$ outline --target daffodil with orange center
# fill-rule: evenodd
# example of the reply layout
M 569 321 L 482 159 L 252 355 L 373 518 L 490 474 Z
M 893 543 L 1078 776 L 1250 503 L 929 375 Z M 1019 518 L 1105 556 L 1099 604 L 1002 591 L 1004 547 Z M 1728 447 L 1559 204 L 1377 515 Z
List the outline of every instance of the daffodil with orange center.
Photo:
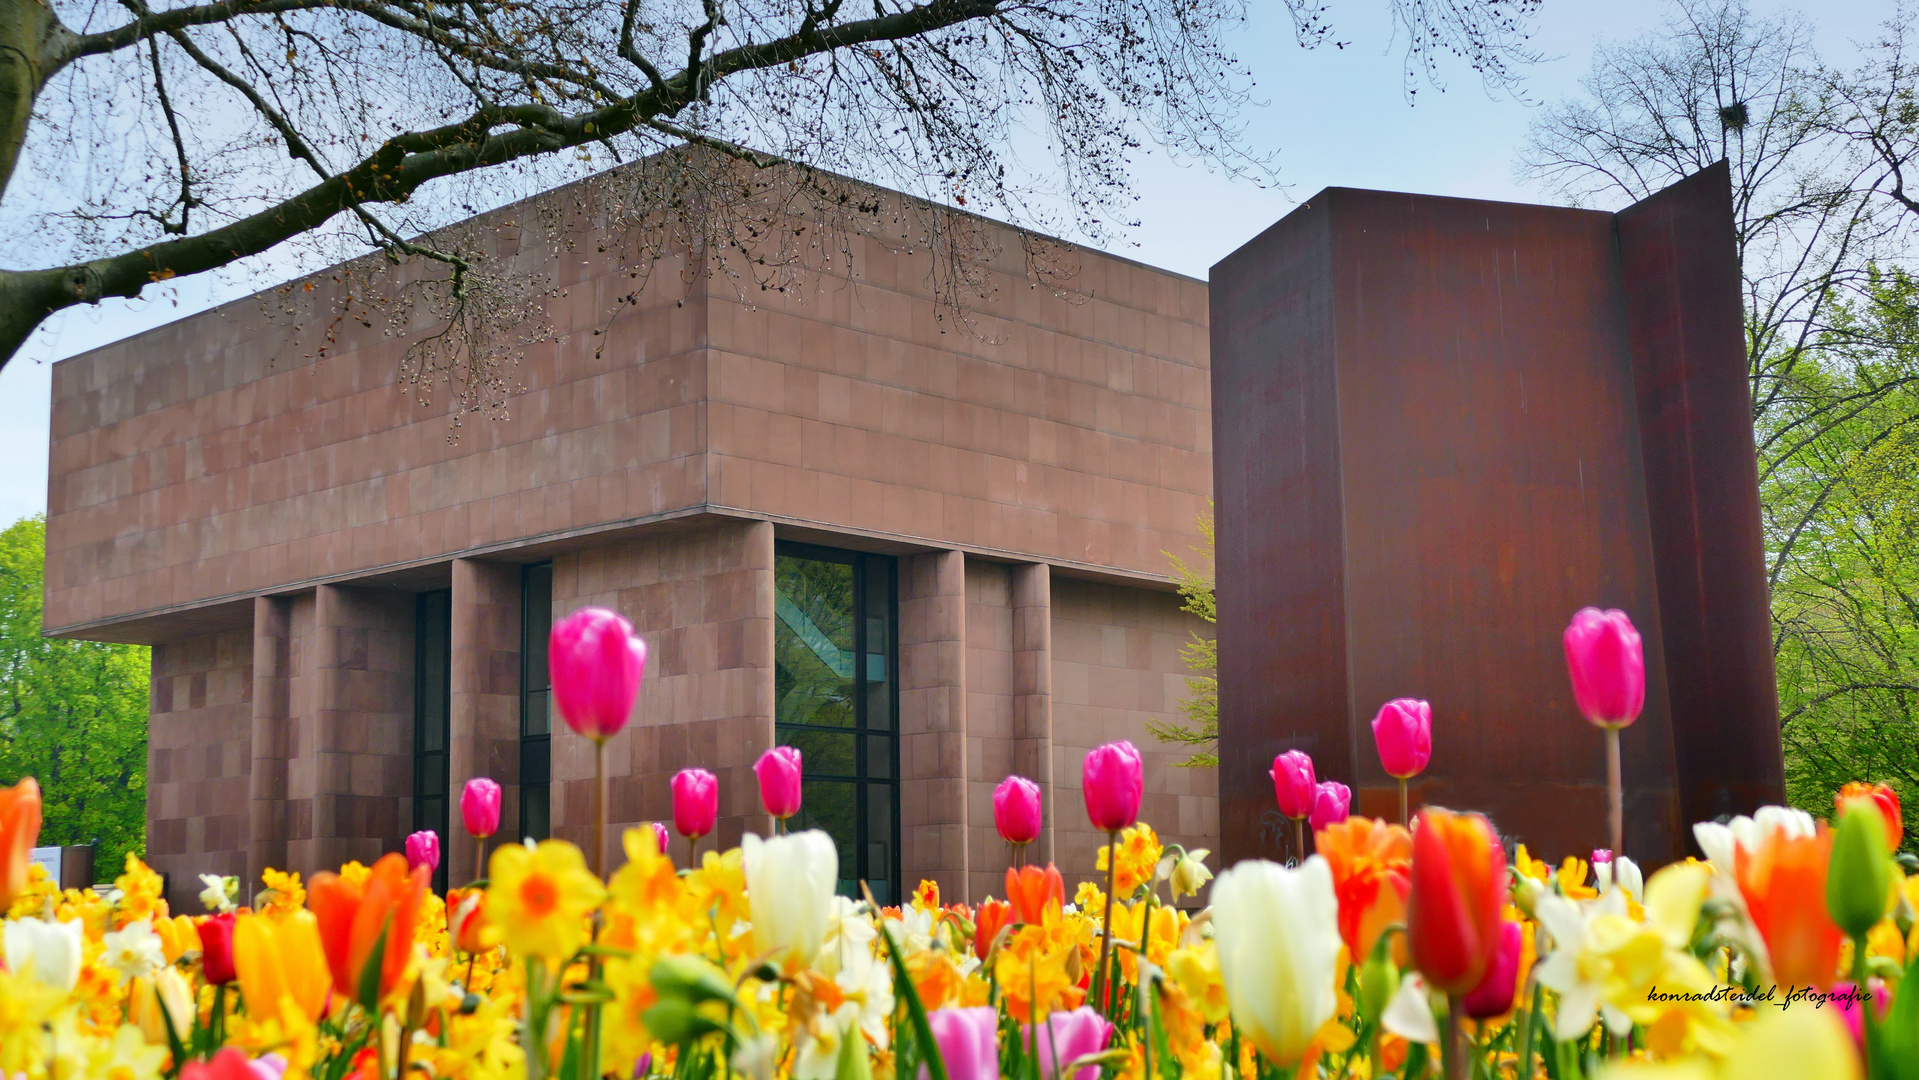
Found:
M 1118 845 L 1117 868 L 1114 872 L 1113 887 L 1116 899 L 1131 897 L 1141 886 L 1151 882 L 1162 854 L 1163 848 L 1155 832 L 1149 824 L 1142 822 L 1122 831 Z M 1109 867 L 1110 845 L 1098 848 L 1096 869 L 1104 875 Z
M 1163 967 L 1167 956 L 1177 945 L 1181 934 L 1190 920 L 1185 914 L 1160 904 L 1152 904 L 1151 934 L 1145 932 L 1148 904 L 1144 901 L 1130 905 L 1116 905 L 1113 912 L 1113 930 L 1115 941 L 1124 945 L 1118 949 L 1122 972 L 1129 981 L 1137 981 L 1138 952 L 1143 950 L 1151 963 Z
M 115 879 L 115 885 L 121 894 L 114 906 L 112 922 L 115 929 L 122 929 L 134 922 L 145 920 L 152 922 L 168 916 L 168 906 L 162 895 L 162 878 L 130 851 L 126 856 L 124 872 Z
M 998 952 L 995 963 L 995 974 L 1008 1014 L 1023 1023 L 1031 1022 L 1036 1013 L 1041 1016 L 1078 1007 L 1085 993 L 1077 985 L 1083 970 L 1080 947 L 1067 927 L 1057 923 L 1052 926 L 1025 925 L 1013 934 Z
M 556 966 L 574 954 L 589 938 L 588 915 L 604 901 L 606 893 L 598 879 L 587 869 L 582 852 L 569 842 L 546 840 L 533 847 L 511 844 L 498 848 L 491 857 L 487 903 L 489 914 L 501 931 L 502 941 L 514 955 L 538 957 Z
M 258 899 L 258 913 L 271 918 L 284 918 L 304 908 L 307 894 L 299 872 L 285 872 L 269 868 L 262 873 L 262 882 L 265 887 Z
M 1315 833 L 1316 850 L 1331 867 L 1339 908 L 1339 930 L 1351 956 L 1370 957 L 1378 939 L 1388 926 L 1405 923 L 1406 899 L 1410 890 L 1412 838 L 1405 828 L 1381 820 L 1353 817 Z M 1405 948 L 1403 936 L 1392 945 L 1396 963 L 1405 964 Z

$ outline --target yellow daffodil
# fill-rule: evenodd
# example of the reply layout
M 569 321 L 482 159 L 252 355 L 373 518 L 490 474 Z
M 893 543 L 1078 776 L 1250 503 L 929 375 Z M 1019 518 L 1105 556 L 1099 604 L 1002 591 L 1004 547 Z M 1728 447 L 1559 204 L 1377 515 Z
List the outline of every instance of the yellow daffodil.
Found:
M 1116 899 L 1131 897 L 1142 886 L 1152 881 L 1162 854 L 1162 845 L 1151 826 L 1143 822 L 1122 831 L 1118 848 L 1117 868 L 1113 873 L 1113 887 Z M 1096 868 L 1104 875 L 1108 870 L 1110 845 L 1103 845 L 1098 850 Z
M 588 870 L 579 848 L 563 841 L 546 840 L 533 847 L 515 844 L 504 845 L 491 855 L 487 901 L 489 917 L 493 919 L 507 948 L 517 955 L 539 957 L 556 966 L 577 951 L 588 939 L 587 915 L 604 900 L 605 891 L 598 879 Z
M 1190 997 L 1199 1013 L 1207 1024 L 1219 1024 L 1228 1016 L 1228 1002 L 1220 970 L 1216 945 L 1212 939 L 1205 939 L 1195 946 L 1173 950 L 1167 957 L 1165 966 L 1168 973 Z

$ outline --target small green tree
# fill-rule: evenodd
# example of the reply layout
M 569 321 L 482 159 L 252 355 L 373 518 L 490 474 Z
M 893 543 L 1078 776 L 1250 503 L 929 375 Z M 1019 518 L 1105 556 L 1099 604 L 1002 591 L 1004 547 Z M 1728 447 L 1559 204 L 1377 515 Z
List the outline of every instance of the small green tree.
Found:
M 38 515 L 17 521 L 0 534 L 0 786 L 32 775 L 41 783 L 44 805 L 41 845 L 99 844 L 94 869 L 98 880 L 110 880 L 123 868 L 126 852 L 144 852 L 149 668 L 148 647 L 43 638 L 42 634 L 45 520 Z
M 1179 705 L 1185 720 L 1148 721 L 1149 732 L 1162 742 L 1197 748 L 1180 766 L 1192 768 L 1217 768 L 1218 760 L 1217 640 L 1194 633 L 1182 650 L 1181 657 L 1190 673 L 1187 679 L 1188 695 Z M 1203 565 L 1196 566 L 1180 556 L 1166 551 L 1178 583 L 1178 590 L 1183 599 L 1182 609 L 1216 626 L 1217 621 L 1213 561 L 1215 545 L 1215 525 L 1210 511 L 1200 514 L 1197 525 L 1204 539 L 1204 546 L 1191 549 L 1203 558 Z

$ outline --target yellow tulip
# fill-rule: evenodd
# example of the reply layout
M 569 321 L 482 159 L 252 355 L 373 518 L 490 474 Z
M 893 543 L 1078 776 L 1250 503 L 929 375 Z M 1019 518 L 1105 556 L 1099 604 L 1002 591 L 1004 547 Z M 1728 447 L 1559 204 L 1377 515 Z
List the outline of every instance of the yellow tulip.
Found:
M 234 966 L 248 1012 L 261 1017 L 279 1015 L 282 999 L 289 996 L 309 1019 L 317 1019 L 323 1009 L 332 980 L 314 914 L 300 910 L 280 920 L 250 914 L 239 917 L 233 932 Z
M 195 1017 L 194 995 L 190 985 L 177 969 L 170 966 L 161 969 L 152 976 L 134 979 L 129 993 L 128 1008 L 129 1020 L 138 1027 L 149 1045 L 168 1046 L 165 1025 L 170 1021 L 176 1036 L 184 1042 L 189 1038 Z
M 191 918 L 182 914 L 168 918 L 155 918 L 152 928 L 161 941 L 162 950 L 168 964 L 172 964 L 187 952 L 200 950 L 201 943 Z

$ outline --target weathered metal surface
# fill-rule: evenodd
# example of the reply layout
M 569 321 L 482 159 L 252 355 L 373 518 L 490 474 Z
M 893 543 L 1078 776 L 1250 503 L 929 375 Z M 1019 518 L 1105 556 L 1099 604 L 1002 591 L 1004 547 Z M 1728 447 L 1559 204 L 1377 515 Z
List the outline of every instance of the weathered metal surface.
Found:
M 1378 765 L 1367 724 L 1380 703 L 1400 695 L 1428 698 L 1435 708 L 1435 752 L 1415 799 L 1484 810 L 1509 834 L 1552 856 L 1605 844 L 1603 741 L 1574 711 L 1558 637 L 1572 612 L 1587 604 L 1627 609 L 1646 635 L 1649 684 L 1645 714 L 1624 736 L 1629 853 L 1659 862 L 1683 852 L 1681 780 L 1715 791 L 1685 804 L 1741 807 L 1778 794 L 1777 729 L 1733 715 L 1771 690 L 1770 667 L 1753 668 L 1753 640 L 1767 657 L 1763 591 L 1756 620 L 1745 615 L 1750 575 L 1715 570 L 1685 596 L 1665 593 L 1700 577 L 1700 549 L 1758 563 L 1756 502 L 1702 494 L 1753 482 L 1749 420 L 1741 432 L 1724 417 L 1746 407 L 1742 379 L 1723 379 L 1716 338 L 1726 313 L 1694 315 L 1698 305 L 1720 304 L 1715 248 L 1691 244 L 1679 260 L 1635 239 L 1630 257 L 1700 284 L 1688 290 L 1624 265 L 1613 214 L 1331 188 L 1213 268 L 1211 305 L 1220 624 L 1222 841 L 1227 860 L 1285 852 L 1265 771 L 1274 753 L 1296 745 L 1313 754 L 1321 776 L 1353 784 L 1363 813 L 1391 814 L 1397 787 Z M 1674 735 L 1667 657 L 1715 677 L 1683 689 L 1684 717 L 1710 716 L 1711 730 Z M 1754 766 L 1758 751 L 1725 768 L 1701 755 L 1711 740 L 1729 735 L 1772 742 L 1772 772 Z M 1637 219 L 1697 227 L 1699 197 L 1680 189 Z M 1627 312 L 1677 288 L 1681 313 L 1653 325 Z M 1678 389 L 1691 411 L 1662 411 L 1642 434 L 1641 411 Z M 1635 379 L 1633 332 L 1643 336 L 1652 380 Z M 1692 360 L 1670 371 L 1678 341 Z M 1681 773 L 1674 746 L 1687 747 L 1690 772 Z M 1677 603 L 1698 609 L 1688 618 L 1665 611 Z

